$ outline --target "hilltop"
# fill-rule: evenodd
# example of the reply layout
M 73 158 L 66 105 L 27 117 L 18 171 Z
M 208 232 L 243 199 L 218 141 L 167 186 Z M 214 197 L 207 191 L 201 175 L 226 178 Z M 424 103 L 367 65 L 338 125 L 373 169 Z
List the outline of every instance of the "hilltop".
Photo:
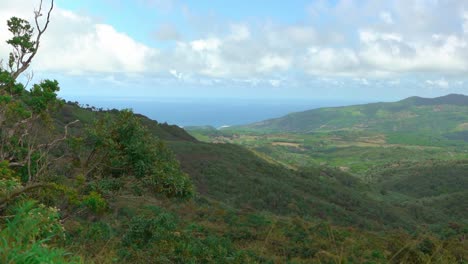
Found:
M 409 104 L 416 105 L 454 105 L 467 106 L 468 104 L 468 96 L 461 94 L 447 94 L 449 95 L 433 98 L 425 98 L 416 96 L 410 97 L 401 101 L 401 102 L 405 102 Z

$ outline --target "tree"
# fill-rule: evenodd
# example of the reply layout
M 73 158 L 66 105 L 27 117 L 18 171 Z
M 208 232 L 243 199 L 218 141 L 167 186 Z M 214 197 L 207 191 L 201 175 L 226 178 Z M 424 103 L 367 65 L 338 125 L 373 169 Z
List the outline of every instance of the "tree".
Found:
M 26 85 L 18 82 L 19 76 L 28 69 L 39 48 L 42 37 L 50 22 L 50 17 L 55 4 L 53 0 L 46 16 L 46 21 L 41 25 L 43 2 L 41 0 L 38 10 L 34 11 L 35 28 L 26 20 L 17 17 L 13 17 L 7 21 L 7 26 L 13 37 L 6 42 L 12 47 L 6 66 L 0 60 L 0 215 L 0 263 L 76 263 L 79 261 L 67 255 L 64 250 L 54 247 L 54 241 L 64 237 L 64 232 L 57 209 L 43 205 L 25 195 L 35 190 L 45 188 L 53 188 L 57 185 L 42 180 L 41 176 L 45 174 L 50 164 L 49 152 L 56 147 L 67 138 L 69 126 L 75 122 L 65 125 L 63 136 L 51 139 L 46 135 L 42 135 L 47 128 L 53 128 L 51 120 L 50 111 L 56 108 L 61 102 L 57 99 L 58 82 L 54 80 L 44 80 L 28 89 Z M 28 84 L 32 79 L 32 74 L 28 78 Z M 33 35 L 36 28 L 37 34 Z
M 47 12 L 45 22 L 41 23 L 41 17 L 43 17 L 43 1 L 41 0 L 39 7 L 34 13 L 35 28 L 27 20 L 15 17 L 8 20 L 7 25 L 13 37 L 6 42 L 12 47 L 7 65 L 0 64 L 0 160 L 5 161 L 20 174 L 25 185 L 24 191 L 30 190 L 32 186 L 48 186 L 44 183 L 40 183 L 42 175 L 46 173 L 51 161 L 48 154 L 68 137 L 68 127 L 79 121 L 72 122 L 63 127 L 63 135 L 51 140 L 48 136 L 41 135 L 46 131 L 50 131 L 54 129 L 50 114 L 54 110 L 62 103 L 56 96 L 60 86 L 56 80 L 44 80 L 28 89 L 26 85 L 18 82 L 18 78 L 29 68 L 38 51 L 42 37 L 49 25 L 51 16 L 54 6 L 53 0 Z M 32 74 L 28 78 L 28 84 L 32 78 Z
M 39 8 L 34 12 L 35 16 L 34 18 L 36 29 L 38 32 L 34 41 L 34 29 L 29 22 L 21 18 L 13 17 L 7 22 L 8 28 L 13 35 L 12 39 L 8 40 L 7 43 L 11 45 L 13 49 L 9 56 L 8 67 L 11 78 L 15 80 L 24 72 L 28 69 L 39 48 L 40 42 L 42 36 L 49 26 L 51 13 L 54 7 L 54 1 L 51 0 L 50 8 L 47 13 L 45 23 L 41 27 L 40 19 L 43 15 L 42 10 L 44 1 L 40 0 Z
M 6 22 L 13 37 L 7 41 L 12 50 L 6 64 L 0 61 L 0 263 L 62 263 L 73 260 L 57 247 L 64 234 L 58 211 L 53 207 L 48 207 L 43 204 L 63 206 L 65 214 L 69 213 L 66 219 L 85 210 L 95 214 L 107 212 L 108 204 L 100 189 L 95 187 L 118 178 L 128 179 L 127 185 L 167 196 L 186 198 L 192 196 L 192 185 L 187 175 L 182 172 L 176 159 L 160 140 L 153 137 L 131 111 L 118 111 L 108 118 L 99 120 L 84 133 L 84 143 L 69 129 L 77 120 L 59 126 L 60 119 L 53 116 L 62 105 L 62 101 L 57 96 L 60 84 L 55 80 L 43 80 L 28 87 L 33 75 L 28 75 L 26 86 L 17 79 L 28 70 L 40 47 L 41 38 L 47 29 L 54 6 L 53 0 L 45 16 L 42 14 L 43 0 L 34 14 L 34 27 L 25 19 L 14 17 Z M 54 173 L 67 176 L 56 180 L 51 177 Z M 68 199 L 56 200 L 58 191 Z M 71 162 L 77 155 L 80 160 L 79 166 Z M 81 175 L 77 173 L 80 167 L 84 171 Z M 54 192 L 41 192 L 46 188 Z M 58 162 L 61 158 L 68 162 Z M 79 182 L 80 187 L 72 185 Z M 46 19 L 41 23 L 41 16 Z
M 131 110 L 124 110 L 111 115 L 109 114 L 98 120 L 88 128 L 85 137 L 76 137 L 71 140 L 75 159 L 81 169 L 81 175 L 90 181 L 94 180 L 98 181 L 105 178 L 126 178 L 140 188 L 146 189 L 155 194 L 163 194 L 169 197 L 187 198 L 192 196 L 193 192 L 191 181 L 187 175 L 181 171 L 180 166 L 174 155 L 161 141 L 150 134 L 147 128 L 142 125 L 138 117 Z

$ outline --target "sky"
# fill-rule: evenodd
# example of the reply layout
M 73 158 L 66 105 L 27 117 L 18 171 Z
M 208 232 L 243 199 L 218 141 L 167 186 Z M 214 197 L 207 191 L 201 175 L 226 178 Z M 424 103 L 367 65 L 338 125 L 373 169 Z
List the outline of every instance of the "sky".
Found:
M 31 68 L 36 80 L 48 78 L 57 79 L 61 85 L 60 95 L 64 98 L 94 97 L 119 98 L 240 98 L 246 99 L 391 101 L 411 96 L 435 97 L 451 93 L 468 93 L 468 0 L 294 0 L 284 1 L 262 0 L 186 0 L 56 0 L 50 26 L 43 38 L 39 52 Z M 0 8 L 0 58 L 7 58 L 10 49 L 5 42 L 10 36 L 5 25 L 8 17 L 17 16 L 31 20 L 40 0 L 1 0 Z M 44 0 L 45 8 L 51 0 Z

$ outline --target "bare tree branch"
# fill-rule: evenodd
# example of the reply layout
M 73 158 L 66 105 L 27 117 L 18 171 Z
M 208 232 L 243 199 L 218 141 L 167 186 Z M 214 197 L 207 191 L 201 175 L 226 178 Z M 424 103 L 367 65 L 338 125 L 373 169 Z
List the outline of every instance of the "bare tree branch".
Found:
M 11 73 L 12 78 L 16 80 L 22 73 L 28 69 L 33 59 L 37 53 L 43 33 L 47 30 L 50 22 L 50 16 L 53 10 L 54 6 L 54 0 L 51 0 L 51 5 L 47 15 L 46 21 L 42 29 L 39 23 L 39 19 L 42 15 L 42 9 L 43 1 L 41 0 L 39 8 L 35 13 L 35 22 L 38 33 L 36 39 L 35 46 L 33 51 L 25 61 L 24 58 L 27 54 L 20 52 L 21 56 L 18 56 L 17 69 Z
M 10 194 L 9 194 L 4 198 L 0 199 L 0 209 L 4 207 L 11 201 L 17 197 L 19 196 L 35 189 L 42 188 L 55 188 L 55 184 L 45 183 L 34 183 L 36 184 L 31 184 L 27 185 L 22 188 L 15 191 Z
M 75 120 L 75 121 L 69 123 L 65 125 L 64 129 L 64 133 L 63 137 L 56 139 L 53 141 L 49 143 L 43 144 L 38 145 L 38 148 L 44 148 L 48 149 L 52 147 L 58 143 L 63 141 L 67 139 L 68 135 L 68 130 L 69 126 L 70 126 L 79 122 L 80 122 L 79 120 Z

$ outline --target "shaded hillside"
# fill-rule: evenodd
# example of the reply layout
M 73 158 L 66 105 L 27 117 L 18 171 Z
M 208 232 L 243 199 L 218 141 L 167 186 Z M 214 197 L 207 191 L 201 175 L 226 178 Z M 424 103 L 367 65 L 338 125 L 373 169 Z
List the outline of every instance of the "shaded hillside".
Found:
M 378 187 L 388 196 L 396 198 L 395 200 L 425 207 L 433 209 L 433 218 L 444 218 L 449 217 L 454 222 L 467 222 L 468 216 L 468 181 L 468 161 L 464 160 L 461 161 L 434 161 L 414 163 L 404 163 L 392 166 L 378 173 L 375 179 Z
M 467 124 L 468 122 L 468 96 L 451 94 L 446 96 L 430 99 L 416 97 L 412 97 L 398 102 L 390 103 L 376 103 L 343 107 L 323 108 L 290 114 L 280 118 L 273 119 L 233 128 L 244 130 L 277 131 L 306 133 L 323 131 L 346 130 L 361 130 L 385 132 L 430 133 L 438 135 L 451 132 L 463 130 L 468 130 Z
M 249 208 L 253 210 L 264 210 L 283 215 L 298 215 L 302 217 L 328 219 L 335 223 L 343 225 L 366 226 L 370 228 L 382 228 L 386 226 L 410 226 L 409 221 L 398 208 L 390 208 L 383 203 L 376 202 L 367 195 L 369 188 L 352 176 L 345 173 L 326 168 L 305 170 L 300 172 L 289 170 L 276 164 L 269 163 L 242 147 L 228 144 L 191 143 L 185 142 L 172 142 L 168 145 L 175 152 L 181 163 L 183 170 L 191 176 L 200 194 L 231 205 L 237 208 Z
M 463 192 L 467 191 L 468 181 L 468 161 L 463 160 L 459 161 L 431 161 L 415 163 L 406 163 L 395 165 L 383 170 L 379 175 L 377 179 L 379 185 L 383 188 L 390 191 L 401 193 L 414 198 L 433 197 L 445 195 L 458 192 Z

